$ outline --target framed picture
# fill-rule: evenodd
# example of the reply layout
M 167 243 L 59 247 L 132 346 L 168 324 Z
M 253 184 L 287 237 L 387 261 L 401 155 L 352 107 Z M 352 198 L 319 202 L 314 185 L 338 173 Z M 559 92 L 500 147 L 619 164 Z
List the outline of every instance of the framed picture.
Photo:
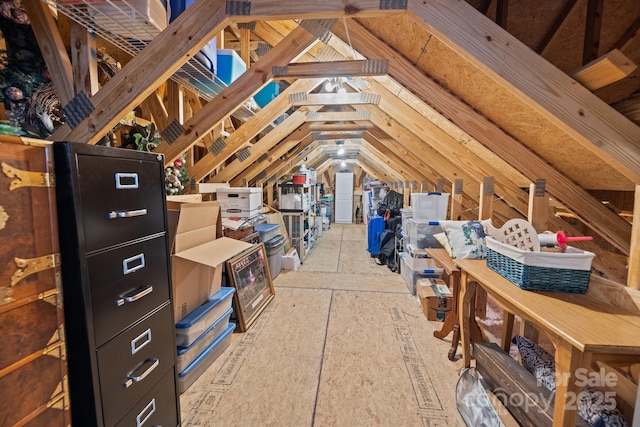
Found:
M 233 297 L 235 310 L 239 328 L 243 332 L 247 330 L 275 295 L 264 244 L 261 243 L 227 261 L 227 270 L 231 284 L 236 290 Z

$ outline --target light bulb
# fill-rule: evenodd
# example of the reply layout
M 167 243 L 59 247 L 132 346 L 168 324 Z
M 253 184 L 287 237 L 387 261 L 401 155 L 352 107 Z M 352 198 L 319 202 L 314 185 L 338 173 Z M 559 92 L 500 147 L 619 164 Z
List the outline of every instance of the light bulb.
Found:
M 339 155 L 343 155 L 345 153 L 345 149 L 344 148 L 340 148 L 337 153 Z
M 337 93 L 342 94 L 346 94 L 347 92 L 343 85 L 340 83 L 338 88 Z
M 341 167 L 346 167 L 346 162 L 344 161 L 341 162 Z

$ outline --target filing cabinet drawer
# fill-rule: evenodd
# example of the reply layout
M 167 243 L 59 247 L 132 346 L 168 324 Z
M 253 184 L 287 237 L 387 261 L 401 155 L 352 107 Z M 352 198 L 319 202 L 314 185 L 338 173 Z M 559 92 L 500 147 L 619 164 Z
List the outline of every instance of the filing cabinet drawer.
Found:
M 103 405 L 104 420 L 106 425 L 114 425 L 131 407 L 132 402 L 137 402 L 152 389 L 155 384 L 169 371 L 173 372 L 175 360 L 175 347 L 170 345 L 174 331 L 171 314 L 172 310 L 171 304 L 167 304 L 161 309 L 139 323 L 130 328 L 110 341 L 98 350 L 98 368 Z
M 164 218 L 163 181 L 164 173 L 160 174 L 161 162 L 113 158 L 97 156 L 78 155 L 79 186 L 81 207 L 86 248 L 88 252 L 138 238 L 164 231 L 165 222 Z
M 176 426 L 180 424 L 177 415 L 175 397 L 176 390 L 174 370 L 170 370 L 150 392 L 142 398 L 124 418 L 118 423 L 116 427 L 141 427 L 164 426 Z
M 93 255 L 88 257 L 88 263 L 96 345 L 98 348 L 109 339 L 146 314 L 170 299 L 165 235 Z

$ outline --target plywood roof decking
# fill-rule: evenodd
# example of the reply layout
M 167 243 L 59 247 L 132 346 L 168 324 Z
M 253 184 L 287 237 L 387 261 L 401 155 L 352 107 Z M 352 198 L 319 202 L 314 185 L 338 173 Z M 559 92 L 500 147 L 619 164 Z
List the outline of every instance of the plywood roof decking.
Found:
M 515 39 L 487 20 L 466 3 L 437 0 L 426 2 L 408 1 L 407 11 L 379 10 L 380 2 L 368 0 L 353 1 L 345 8 L 343 1 L 331 0 L 318 4 L 253 0 L 249 15 L 224 15 L 224 0 L 196 2 L 177 20 L 91 99 L 97 109 L 75 129 L 63 128 L 55 137 L 62 139 L 95 141 L 126 111 L 149 96 L 179 66 L 214 34 L 232 22 L 259 20 L 255 32 L 282 53 L 287 49 L 279 42 L 298 26 L 290 21 L 261 21 L 285 18 L 354 18 L 339 21 L 334 30 L 338 33 L 361 26 L 370 34 L 361 40 L 373 40 L 371 34 L 377 36 L 413 69 L 421 72 L 421 79 L 397 69 L 395 78 L 404 85 L 404 91 L 418 91 L 411 105 L 418 111 L 428 111 L 419 102 L 431 103 L 431 110 L 445 113 L 438 126 L 458 134 L 445 141 L 406 123 L 395 130 L 401 144 L 408 144 L 407 135 L 413 133 L 414 143 L 431 145 L 437 153 L 439 143 L 457 144 L 471 148 L 456 162 L 467 165 L 472 161 L 487 165 L 496 164 L 497 187 L 506 202 L 513 206 L 520 204 L 517 189 L 506 190 L 505 184 L 525 186 L 528 180 L 551 178 L 550 192 L 597 232 L 623 252 L 629 253 L 630 226 L 586 194 L 583 189 L 632 190 L 640 180 L 640 157 L 636 144 L 640 130 L 595 97 L 528 51 Z M 192 145 L 270 78 L 270 65 L 288 65 L 287 57 L 271 54 L 272 62 L 264 66 L 261 58 L 245 75 L 244 87 L 224 91 L 185 124 L 185 131 L 169 158 Z M 198 177 L 204 178 L 263 128 L 253 118 L 231 135 L 240 143 L 231 145 L 222 157 L 193 167 L 199 168 Z M 315 42 L 312 56 L 336 59 L 353 59 L 344 47 L 330 51 L 320 42 Z M 442 176 L 450 183 L 458 176 L 444 161 L 426 168 L 432 181 Z M 276 126 L 268 136 L 275 141 L 286 140 L 296 127 Z M 512 2 L 507 26 L 516 25 L 527 14 Z M 638 7 L 632 2 L 623 2 L 628 15 L 618 20 L 630 21 Z M 394 162 L 403 171 L 394 178 L 419 177 L 401 162 Z M 434 85 L 441 85 L 438 93 L 419 92 L 423 84 Z M 636 36 L 622 49 L 626 55 L 639 61 L 628 49 L 639 40 Z M 617 34 L 601 39 L 610 44 L 625 30 L 623 22 Z M 376 162 L 369 152 L 358 158 L 359 163 Z M 579 18 L 579 8 L 575 8 L 563 25 Z M 552 55 L 554 43 L 559 43 L 557 34 L 543 54 Z M 522 35 L 524 42 L 534 44 L 541 38 Z M 399 90 L 396 96 L 384 99 L 410 100 Z M 637 83 L 632 79 L 623 79 L 625 90 Z M 406 161 L 419 166 L 420 161 L 408 155 Z M 387 111 L 391 121 L 401 121 L 399 117 Z M 341 35 L 346 45 L 357 41 Z M 295 165 L 294 156 L 282 164 Z M 377 128 L 386 128 L 382 121 L 377 121 Z M 466 185 L 468 195 L 477 191 Z M 531 164 L 554 166 L 531 168 Z M 478 182 L 480 176 L 476 175 L 468 180 Z M 516 150 L 509 150 L 509 144 L 517 144 Z M 540 26 L 551 26 L 548 18 Z

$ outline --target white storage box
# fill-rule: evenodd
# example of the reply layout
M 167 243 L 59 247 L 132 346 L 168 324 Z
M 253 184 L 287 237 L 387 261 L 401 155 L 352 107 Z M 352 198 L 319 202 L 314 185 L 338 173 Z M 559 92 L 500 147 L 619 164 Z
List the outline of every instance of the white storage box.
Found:
M 237 217 L 248 218 L 259 214 L 262 207 L 262 189 L 254 187 L 230 187 L 217 189 L 216 196 L 221 205 L 223 218 Z
M 188 347 L 208 329 L 212 325 L 223 316 L 224 313 L 231 308 L 232 302 L 232 296 L 236 288 L 226 287 L 222 287 L 219 291 L 210 298 L 210 300 L 198 307 L 176 324 L 176 345 L 180 347 Z
M 178 372 L 182 372 L 190 364 L 214 341 L 225 332 L 228 326 L 230 317 L 234 309 L 230 308 L 199 337 L 190 345 L 187 347 L 177 347 L 177 364 Z
M 418 249 L 431 248 L 440 248 L 441 244 L 433 235 L 443 231 L 438 221 L 427 221 L 419 220 L 412 218 L 407 220 L 407 226 L 409 238 L 409 243 L 414 247 Z
M 163 30 L 167 27 L 168 21 L 168 16 L 167 11 L 160 0 L 131 0 L 125 1 L 113 0 L 108 2 L 106 1 L 93 1 L 86 3 L 89 13 L 92 17 L 97 27 L 122 37 L 148 41 L 153 40 Z
M 299 194 L 282 194 L 279 202 L 279 206 L 280 210 L 301 210 L 306 211 L 309 207 L 309 198 L 307 194 L 303 195 Z
M 230 346 L 231 342 L 232 334 L 236 326 L 234 323 L 229 323 L 225 331 L 204 350 L 194 361 L 178 374 L 178 385 L 179 393 L 185 392 L 219 356 Z
M 292 248 L 289 253 L 282 255 L 282 270 L 292 270 L 294 271 L 300 269 L 301 262 L 298 254 L 296 249 Z
M 411 206 L 413 218 L 420 221 L 431 221 L 444 220 L 446 219 L 449 195 L 449 193 L 411 193 Z

